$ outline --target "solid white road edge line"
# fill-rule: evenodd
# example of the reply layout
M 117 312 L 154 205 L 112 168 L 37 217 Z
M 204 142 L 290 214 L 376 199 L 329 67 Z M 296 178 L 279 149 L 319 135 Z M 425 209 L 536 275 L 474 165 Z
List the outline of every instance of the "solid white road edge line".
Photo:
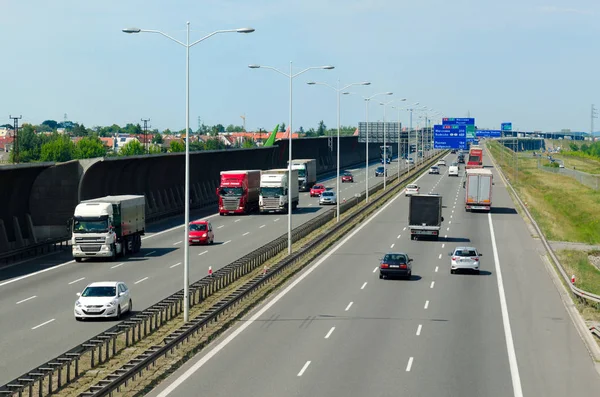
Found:
M 523 393 L 520 378 L 514 345 L 507 305 L 499 259 L 496 242 L 491 213 L 488 213 L 488 218 L 493 252 L 496 275 L 500 301 L 504 332 L 513 387 L 513 393 L 515 397 L 523 397 Z
M 268 302 L 249 319 L 236 329 L 217 345 L 209 351 L 192 366 L 175 380 L 160 393 L 157 397 L 166 397 L 180 385 L 184 382 L 218 353 L 247 328 L 251 325 L 302 281 L 330 257 L 374 219 L 385 210 L 400 197 L 404 192 L 403 188 L 399 193 L 341 241 L 309 268 L 283 290 Z M 426 170 L 422 175 L 417 178 L 415 182 L 422 178 L 426 174 Z

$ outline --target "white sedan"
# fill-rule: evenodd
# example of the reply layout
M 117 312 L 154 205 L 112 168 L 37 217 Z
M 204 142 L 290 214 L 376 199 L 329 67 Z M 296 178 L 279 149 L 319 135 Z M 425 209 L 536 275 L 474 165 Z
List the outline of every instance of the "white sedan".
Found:
M 112 317 L 119 319 L 124 311 L 132 312 L 132 301 L 129 288 L 122 282 L 118 282 L 108 281 L 106 282 L 97 282 L 89 284 L 81 293 L 77 293 L 78 299 L 75 303 L 74 310 L 75 319 L 79 321 L 85 318 L 103 318 Z
M 439 168 L 436 166 L 432 166 L 431 168 L 430 166 L 429 174 L 439 174 Z
M 319 199 L 319 205 L 330 204 L 337 204 L 337 200 L 336 193 L 333 191 L 326 191 L 322 193 Z
M 446 166 L 446 163 L 444 159 L 441 159 L 437 162 L 437 166 Z
M 449 255 L 451 258 L 451 274 L 454 274 L 459 271 L 466 270 L 472 271 L 479 275 L 481 264 L 480 257 L 483 255 L 474 247 L 457 247 L 454 251 L 449 253 Z

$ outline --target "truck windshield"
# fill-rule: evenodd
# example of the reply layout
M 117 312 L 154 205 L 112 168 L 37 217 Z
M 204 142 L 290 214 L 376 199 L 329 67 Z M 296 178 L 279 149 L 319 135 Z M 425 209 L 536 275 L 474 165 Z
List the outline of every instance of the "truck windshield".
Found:
M 299 168 L 298 171 L 298 176 L 301 177 L 305 177 L 306 175 L 306 170 L 303 168 Z
M 281 187 L 261 187 L 260 192 L 263 197 L 278 197 L 282 195 L 283 193 L 283 188 Z
M 479 162 L 480 160 L 480 156 L 476 155 L 471 155 L 470 154 L 468 162 L 469 161 L 470 162 Z
M 108 219 L 88 218 L 74 218 L 73 231 L 77 233 L 104 233 L 108 232 Z
M 223 187 L 220 192 L 222 196 L 241 196 L 243 193 L 243 189 L 240 187 Z

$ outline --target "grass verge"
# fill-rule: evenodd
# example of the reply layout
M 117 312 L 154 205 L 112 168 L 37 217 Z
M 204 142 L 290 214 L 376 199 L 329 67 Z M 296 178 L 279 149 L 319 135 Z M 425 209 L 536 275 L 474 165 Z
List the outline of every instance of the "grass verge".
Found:
M 351 222 L 334 235 L 323 239 L 318 246 L 302 259 L 271 279 L 268 283 L 225 314 L 217 321 L 207 325 L 186 343 L 180 345 L 178 349 L 156 361 L 155 365 L 145 371 L 143 375 L 132 381 L 118 393 L 113 393 L 114 396 L 141 396 L 147 393 L 174 371 L 227 329 L 236 323 L 238 319 L 267 297 L 291 277 L 330 247 L 342 236 L 354 228 L 364 219 L 369 216 L 387 201 L 383 201 L 368 211 L 362 211 L 367 204 L 363 202 L 341 215 L 341 219 L 352 218 Z M 102 379 L 152 346 L 160 345 L 165 337 L 183 325 L 182 314 L 134 346 L 124 350 L 102 365 L 84 374 L 81 378 L 62 389 L 55 395 L 66 397 L 78 396 Z M 197 317 L 219 300 L 233 292 L 246 282 L 261 273 L 263 269 L 258 269 L 207 298 L 204 302 L 195 306 L 190 309 L 190 318 Z M 326 233 L 337 223 L 332 220 L 317 231 L 294 244 L 294 250 L 298 250 L 319 235 Z M 265 263 L 270 268 L 287 256 L 287 252 L 283 252 Z M 381 190 L 370 196 L 374 199 L 387 192 Z M 408 182 L 395 187 L 393 191 L 397 194 Z M 413 172 L 412 179 L 418 174 Z
M 519 153 L 517 169 L 514 152 L 502 148 L 497 142 L 491 142 L 488 147 L 495 160 L 500 166 L 548 239 L 554 241 L 582 242 L 588 244 L 600 244 L 600 191 L 596 191 L 578 182 L 571 177 L 542 171 L 537 168 L 537 159 L 529 153 Z

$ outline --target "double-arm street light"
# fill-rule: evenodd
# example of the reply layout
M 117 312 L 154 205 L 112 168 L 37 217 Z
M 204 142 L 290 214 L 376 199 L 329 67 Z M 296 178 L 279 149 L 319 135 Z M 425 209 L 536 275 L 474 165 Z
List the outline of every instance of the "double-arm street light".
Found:
M 292 67 L 292 63 L 290 60 L 290 65 L 289 74 L 273 67 L 254 64 L 247 66 L 252 69 L 257 69 L 259 68 L 272 70 L 288 78 L 289 80 L 289 127 L 290 131 L 288 139 L 289 152 L 288 169 L 289 175 L 288 184 L 292 182 L 292 136 L 293 132 L 292 121 L 292 105 L 293 79 L 298 76 L 310 70 L 317 69 L 322 69 L 329 70 L 334 69 L 334 66 L 322 66 L 310 67 L 294 74 Z M 288 189 L 288 254 L 292 254 L 292 205 L 289 194 L 290 189 Z
M 340 120 L 340 102 L 341 92 L 345 90 L 350 87 L 360 85 L 370 85 L 370 82 L 366 82 L 352 83 L 340 88 L 340 82 L 338 78 L 337 88 L 333 86 L 323 82 L 308 82 L 307 85 L 321 85 L 326 86 L 336 91 L 337 95 L 337 173 L 336 196 L 336 202 L 337 222 L 341 221 L 340 220 L 340 131 L 341 127 Z
M 174 38 L 158 30 L 148 30 L 137 28 L 132 28 L 122 29 L 123 32 L 131 34 L 136 33 L 157 33 L 186 48 L 186 123 L 185 166 L 185 191 L 184 198 L 185 202 L 184 209 L 185 213 L 184 220 L 184 292 L 183 300 L 184 306 L 184 322 L 189 322 L 189 246 L 188 242 L 189 234 L 189 214 L 190 210 L 189 187 L 189 140 L 189 111 L 190 107 L 189 100 L 190 85 L 189 60 L 189 52 L 190 48 L 203 41 L 217 34 L 224 33 L 252 33 L 256 29 L 250 28 L 245 28 L 222 30 L 215 31 L 191 43 L 190 42 L 190 22 L 187 22 L 187 38 L 185 43 Z
M 365 181 L 366 185 L 366 192 L 365 190 L 367 204 L 369 200 L 369 174 L 370 176 L 369 169 L 369 104 L 372 99 L 378 96 L 383 95 L 389 95 L 389 96 L 393 95 L 393 92 L 384 92 L 378 93 L 373 95 L 369 97 L 364 97 L 366 108 L 366 165 L 365 169 L 366 175 Z M 384 181 L 385 179 L 385 173 L 384 175 Z

